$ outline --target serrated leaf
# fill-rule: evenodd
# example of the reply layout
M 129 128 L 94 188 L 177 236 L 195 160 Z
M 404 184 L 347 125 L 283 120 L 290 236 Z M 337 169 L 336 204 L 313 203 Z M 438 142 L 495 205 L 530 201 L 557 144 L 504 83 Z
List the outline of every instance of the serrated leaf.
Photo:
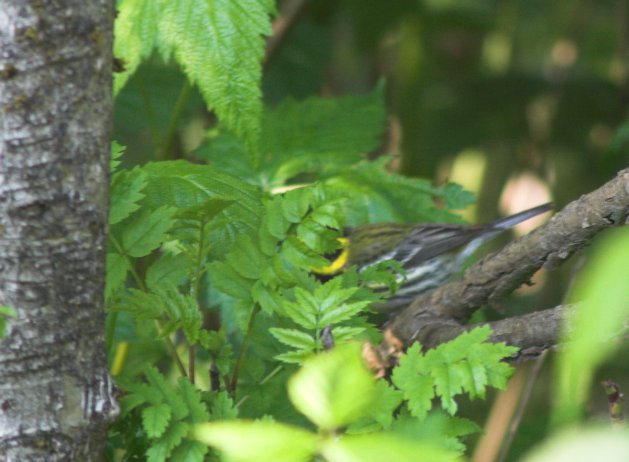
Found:
M 214 394 L 210 407 L 211 420 L 216 421 L 230 420 L 238 417 L 238 409 L 234 405 L 233 401 L 227 392 L 219 392 Z
M 266 312 L 270 314 L 280 311 L 282 306 L 285 301 L 281 295 L 276 291 L 266 286 L 260 281 L 256 281 L 252 288 L 253 299 L 260 304 L 261 308 Z
M 110 190 L 110 198 L 109 225 L 117 224 L 129 216 L 140 207 L 139 202 L 145 196 L 142 192 L 147 183 L 147 175 L 138 168 L 130 170 L 125 170 L 118 172 L 113 175 Z
M 173 218 L 176 212 L 173 207 L 164 206 L 152 211 L 147 210 L 135 217 L 124 229 L 122 233 L 122 244 L 128 255 L 136 258 L 146 256 L 161 245 L 165 241 L 167 232 L 175 222 Z
M 444 210 L 440 210 L 435 207 L 434 200 L 435 195 L 439 196 L 444 200 L 452 200 L 450 205 L 457 204 L 457 208 L 465 202 L 459 189 L 455 191 L 460 199 L 456 200 L 452 198 L 448 189 L 435 188 L 425 179 L 410 178 L 394 174 L 387 170 L 387 164 L 391 159 L 386 157 L 382 157 L 375 161 L 359 163 L 325 180 L 324 185 L 347 197 L 345 209 L 346 223 L 351 226 L 368 222 L 374 223 L 381 222 L 461 222 L 460 218 Z
M 121 163 L 120 158 L 124 153 L 126 147 L 121 145 L 117 141 L 113 140 L 111 144 L 111 148 L 110 171 L 114 172 Z
M 180 420 L 188 415 L 189 411 L 184 402 L 173 388 L 155 368 L 150 366 L 146 366 L 144 372 L 150 385 L 161 393 L 165 402 L 169 405 L 175 419 Z
M 297 299 L 297 302 L 286 302 L 281 306 L 285 315 L 298 324 L 307 329 L 315 329 L 317 326 L 317 309 L 312 303 L 312 296 L 306 291 L 300 287 L 295 288 L 295 295 Z
M 124 311 L 130 313 L 138 320 L 147 320 L 160 318 L 164 312 L 164 306 L 161 299 L 156 294 L 148 293 L 132 288 L 122 297 L 122 300 L 117 304 L 110 307 L 111 311 Z
M 208 451 L 208 447 L 199 442 L 195 441 L 186 440 L 174 450 L 172 454 L 171 460 L 179 462 L 203 462 L 204 458 Z
M 344 303 L 328 309 L 324 312 L 320 319 L 320 325 L 338 324 L 339 323 L 347 320 L 364 310 L 370 303 L 370 301 L 362 301 L 348 304 Z
M 284 217 L 283 204 L 282 198 L 276 195 L 271 202 L 267 203 L 265 207 L 266 215 L 265 223 L 271 235 L 279 239 L 285 239 L 289 223 Z
M 186 404 L 186 406 L 189 410 L 189 421 L 192 423 L 198 423 L 210 420 L 210 415 L 201 399 L 201 392 L 193 385 L 190 382 L 187 378 L 180 377 L 178 383 L 181 397 Z
M 364 327 L 356 327 L 338 326 L 334 326 L 332 333 L 334 339 L 337 344 L 344 343 L 350 340 L 354 340 L 367 329 Z
M 228 250 L 236 239 L 243 234 L 253 234 L 258 232 L 262 215 L 261 191 L 233 176 L 207 165 L 192 164 L 184 161 L 165 161 L 147 164 L 141 168 L 148 174 L 149 181 L 145 189 L 146 195 L 145 202 L 148 206 L 156 208 L 163 205 L 175 207 L 181 213 L 188 209 L 195 209 L 213 199 L 234 201 L 231 205 L 221 211 L 213 222 L 210 239 L 212 253 L 221 254 Z
M 243 462 L 258 462 L 262 454 L 266 460 L 277 462 L 305 462 L 311 460 L 316 450 L 317 444 L 317 436 L 298 428 L 278 423 L 258 421 L 254 422 L 246 421 L 201 424 L 197 425 L 193 432 L 193 436 L 200 441 L 218 448 L 232 460 Z
M 283 243 L 281 251 L 283 257 L 293 265 L 302 268 L 319 268 L 328 265 L 329 263 L 325 258 L 319 255 L 305 245 L 304 243 L 294 236 L 289 236 L 287 240 Z
M 136 393 L 131 393 L 123 396 L 119 399 L 121 410 L 121 417 L 125 417 L 130 411 L 139 406 L 147 401 L 147 399 L 144 395 Z
M 239 274 L 229 265 L 223 262 L 214 262 L 209 265 L 209 269 L 211 277 L 211 283 L 220 291 L 235 298 L 242 300 L 251 300 L 252 281 L 244 278 Z
M 162 441 L 158 441 L 153 443 L 146 453 L 147 458 L 147 462 L 165 462 L 167 457 L 171 453 L 167 443 Z
M 393 422 L 396 409 L 400 406 L 403 398 L 403 394 L 391 386 L 384 380 L 377 380 L 375 384 L 375 394 L 378 398 L 374 401 L 373 405 L 369 410 L 369 416 L 383 426 L 381 428 L 388 429 Z
M 270 17 L 271 9 L 268 3 L 257 0 L 194 0 L 188 1 L 172 0 L 164 4 L 159 25 L 159 36 L 161 52 L 166 58 L 172 52 L 191 81 L 198 86 L 210 110 L 215 111 L 222 122 L 244 141 L 251 148 L 257 148 L 262 108 L 260 87 L 261 65 L 265 44 L 263 36 L 271 33 Z
M 324 430 L 330 430 L 344 426 L 353 422 L 367 414 L 374 398 L 375 387 L 373 379 L 363 362 L 358 344 L 352 344 L 339 347 L 311 358 L 305 362 L 301 369 L 288 381 L 288 388 L 289 396 L 295 407 L 320 428 Z
M 146 283 L 149 288 L 154 288 L 166 285 L 178 285 L 190 274 L 192 262 L 189 256 L 182 253 L 175 255 L 167 253 L 160 256 L 148 269 L 146 273 Z
M 277 340 L 289 346 L 300 349 L 311 351 L 315 348 L 315 342 L 312 336 L 300 331 L 294 329 L 278 328 L 271 328 L 269 331 Z
M 170 424 L 164 433 L 160 438 L 160 443 L 163 444 L 168 451 L 171 451 L 175 448 L 180 445 L 184 438 L 188 433 L 190 429 L 189 424 L 180 421 L 176 421 L 170 423 Z
M 262 269 L 265 265 L 265 258 L 258 248 L 247 235 L 242 235 L 235 243 L 231 250 L 226 256 L 226 262 L 240 275 L 248 279 L 259 279 Z
M 312 351 L 304 350 L 295 350 L 289 351 L 275 356 L 276 360 L 291 364 L 301 364 L 307 359 L 313 356 L 314 353 Z
M 130 268 L 130 265 L 128 259 L 116 253 L 108 253 L 106 264 L 107 269 L 105 294 L 107 299 L 118 289 L 122 286 L 126 279 L 127 274 Z
M 143 59 L 147 59 L 151 54 L 155 45 L 161 3 L 153 0 L 123 0 L 117 6 L 118 14 L 116 18 L 114 30 L 114 56 L 124 61 L 124 72 L 114 73 L 114 94 L 116 95 L 135 71 Z
M 143 427 L 147 434 L 151 438 L 156 438 L 162 435 L 166 428 L 171 418 L 171 410 L 169 405 L 162 403 L 162 404 L 146 407 L 142 412 L 142 417 Z
M 472 397 L 484 396 L 487 386 L 503 386 L 513 369 L 501 361 L 514 353 L 515 349 L 502 344 L 487 343 L 491 332 L 489 327 L 482 327 L 463 334 L 455 339 L 427 352 L 424 356 L 418 344 L 413 345 L 401 359 L 400 365 L 393 370 L 392 381 L 403 393 L 412 414 L 422 420 L 430 408 L 432 399 L 435 395 L 441 397 L 442 407 L 452 415 L 456 412 L 457 406 L 454 396 L 466 392 Z
M 135 382 L 126 385 L 125 387 L 128 391 L 132 392 L 131 395 L 141 396 L 143 400 L 142 402 L 147 402 L 153 405 L 160 404 L 164 402 L 164 397 L 158 389 L 154 388 L 149 385 L 145 383 L 139 383 Z M 135 400 L 132 400 L 131 403 L 135 403 Z

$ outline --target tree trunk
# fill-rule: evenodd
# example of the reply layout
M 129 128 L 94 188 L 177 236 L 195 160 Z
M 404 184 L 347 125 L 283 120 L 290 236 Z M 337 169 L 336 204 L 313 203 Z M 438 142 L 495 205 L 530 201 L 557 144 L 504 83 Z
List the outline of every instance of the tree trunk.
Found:
M 0 341 L 0 461 L 46 461 L 101 460 L 107 426 L 117 413 L 105 356 L 103 296 L 108 203 L 110 136 L 112 104 L 111 87 L 113 0 L 71 0 L 50 2 L 31 0 L 0 0 L 0 304 L 12 307 L 18 314 L 9 324 L 7 337 Z

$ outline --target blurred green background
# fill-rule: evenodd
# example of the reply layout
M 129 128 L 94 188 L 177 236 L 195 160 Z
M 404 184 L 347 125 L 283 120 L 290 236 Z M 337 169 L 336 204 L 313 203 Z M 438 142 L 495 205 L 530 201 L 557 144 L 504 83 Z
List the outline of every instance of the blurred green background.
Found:
M 391 152 L 397 157 L 390 168 L 407 175 L 428 178 L 439 184 L 455 180 L 478 195 L 477 207 L 463 215 L 471 221 L 485 221 L 550 200 L 559 208 L 612 178 L 629 160 L 626 141 L 629 137 L 626 106 L 629 101 L 629 0 L 422 0 L 287 0 L 279 3 L 279 13 L 296 12 L 284 35 L 265 61 L 263 83 L 265 102 L 271 108 L 287 97 L 302 99 L 315 95 L 331 96 L 370 91 L 384 79 L 390 118 L 379 149 L 368 156 Z M 194 152 L 216 120 L 205 108 L 195 89 L 190 89 L 175 65 L 166 65 L 156 58 L 140 68 L 116 100 L 114 138 L 128 147 L 127 162 L 139 163 L 162 158 L 194 158 Z M 554 306 L 562 301 L 582 257 L 577 256 L 562 270 L 536 276 L 536 286 L 511 299 L 501 312 L 486 309 L 477 321 Z M 513 460 L 546 432 L 550 374 L 544 369 L 507 460 Z M 606 368 L 600 378 L 609 378 L 629 389 L 629 370 L 620 351 L 617 363 Z M 482 421 L 493 401 L 467 404 L 465 413 Z M 602 388 L 592 404 L 592 414 L 604 416 L 606 403 Z

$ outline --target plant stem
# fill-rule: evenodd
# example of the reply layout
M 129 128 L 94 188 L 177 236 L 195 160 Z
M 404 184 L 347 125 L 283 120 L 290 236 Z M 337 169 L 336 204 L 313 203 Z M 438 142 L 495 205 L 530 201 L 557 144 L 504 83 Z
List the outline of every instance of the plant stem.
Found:
M 247 330 L 244 337 L 239 356 L 235 365 L 229 390 L 233 394 L 231 395 L 235 394 L 237 384 L 240 370 L 252 333 L 255 322 L 255 319 L 260 309 L 259 303 L 255 303 L 252 308 L 248 323 Z
M 121 255 L 128 260 L 131 274 L 137 285 L 140 290 L 147 293 L 147 288 L 144 282 L 137 272 L 131 260 L 124 250 L 122 246 L 118 241 L 113 234 L 110 233 L 109 237 L 112 243 L 120 255 Z M 187 376 L 185 368 L 176 350 L 176 348 L 169 336 L 165 336 L 164 339 L 171 353 L 180 372 L 184 377 Z M 158 332 L 161 334 L 162 326 L 159 320 L 154 319 Z M 111 329 L 115 329 L 114 325 Z M 113 337 L 113 330 L 112 335 Z
M 164 340 L 174 359 L 177 367 L 180 372 L 182 376 L 187 377 L 186 369 L 183 363 L 180 358 L 175 346 L 169 336 L 164 336 Z M 159 336 L 161 336 L 161 332 L 162 328 L 159 320 L 155 319 L 155 323 L 158 330 Z
M 195 360 L 194 345 L 189 345 L 188 350 L 188 377 L 191 383 L 194 384 L 195 382 Z
M 275 368 L 260 381 L 259 380 L 258 385 L 262 385 L 264 384 L 282 370 L 285 367 L 282 365 L 280 365 Z M 236 409 L 249 399 L 250 395 L 244 395 L 234 406 Z
M 160 133 L 157 127 L 156 119 L 155 114 L 144 84 L 144 79 L 140 75 L 136 75 L 137 79 L 137 86 L 142 99 L 143 104 L 153 143 L 156 150 L 161 144 Z
M 186 79 L 181 89 L 170 119 L 169 122 L 165 137 L 162 143 L 162 149 L 158 151 L 156 160 L 167 160 L 176 134 L 177 127 L 187 100 L 190 94 L 191 86 L 187 79 Z

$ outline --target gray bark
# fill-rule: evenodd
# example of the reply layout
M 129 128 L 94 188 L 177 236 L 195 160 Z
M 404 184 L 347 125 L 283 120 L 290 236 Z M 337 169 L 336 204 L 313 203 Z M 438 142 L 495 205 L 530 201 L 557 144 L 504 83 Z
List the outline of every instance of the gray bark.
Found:
M 111 86 L 113 0 L 68 0 L 62 1 L 0 0 L 0 303 L 15 308 L 18 317 L 10 322 L 7 337 L 0 341 L 0 461 L 35 461 L 101 460 L 106 428 L 118 411 L 105 357 L 103 295 L 107 215 L 111 114 L 112 107 Z

